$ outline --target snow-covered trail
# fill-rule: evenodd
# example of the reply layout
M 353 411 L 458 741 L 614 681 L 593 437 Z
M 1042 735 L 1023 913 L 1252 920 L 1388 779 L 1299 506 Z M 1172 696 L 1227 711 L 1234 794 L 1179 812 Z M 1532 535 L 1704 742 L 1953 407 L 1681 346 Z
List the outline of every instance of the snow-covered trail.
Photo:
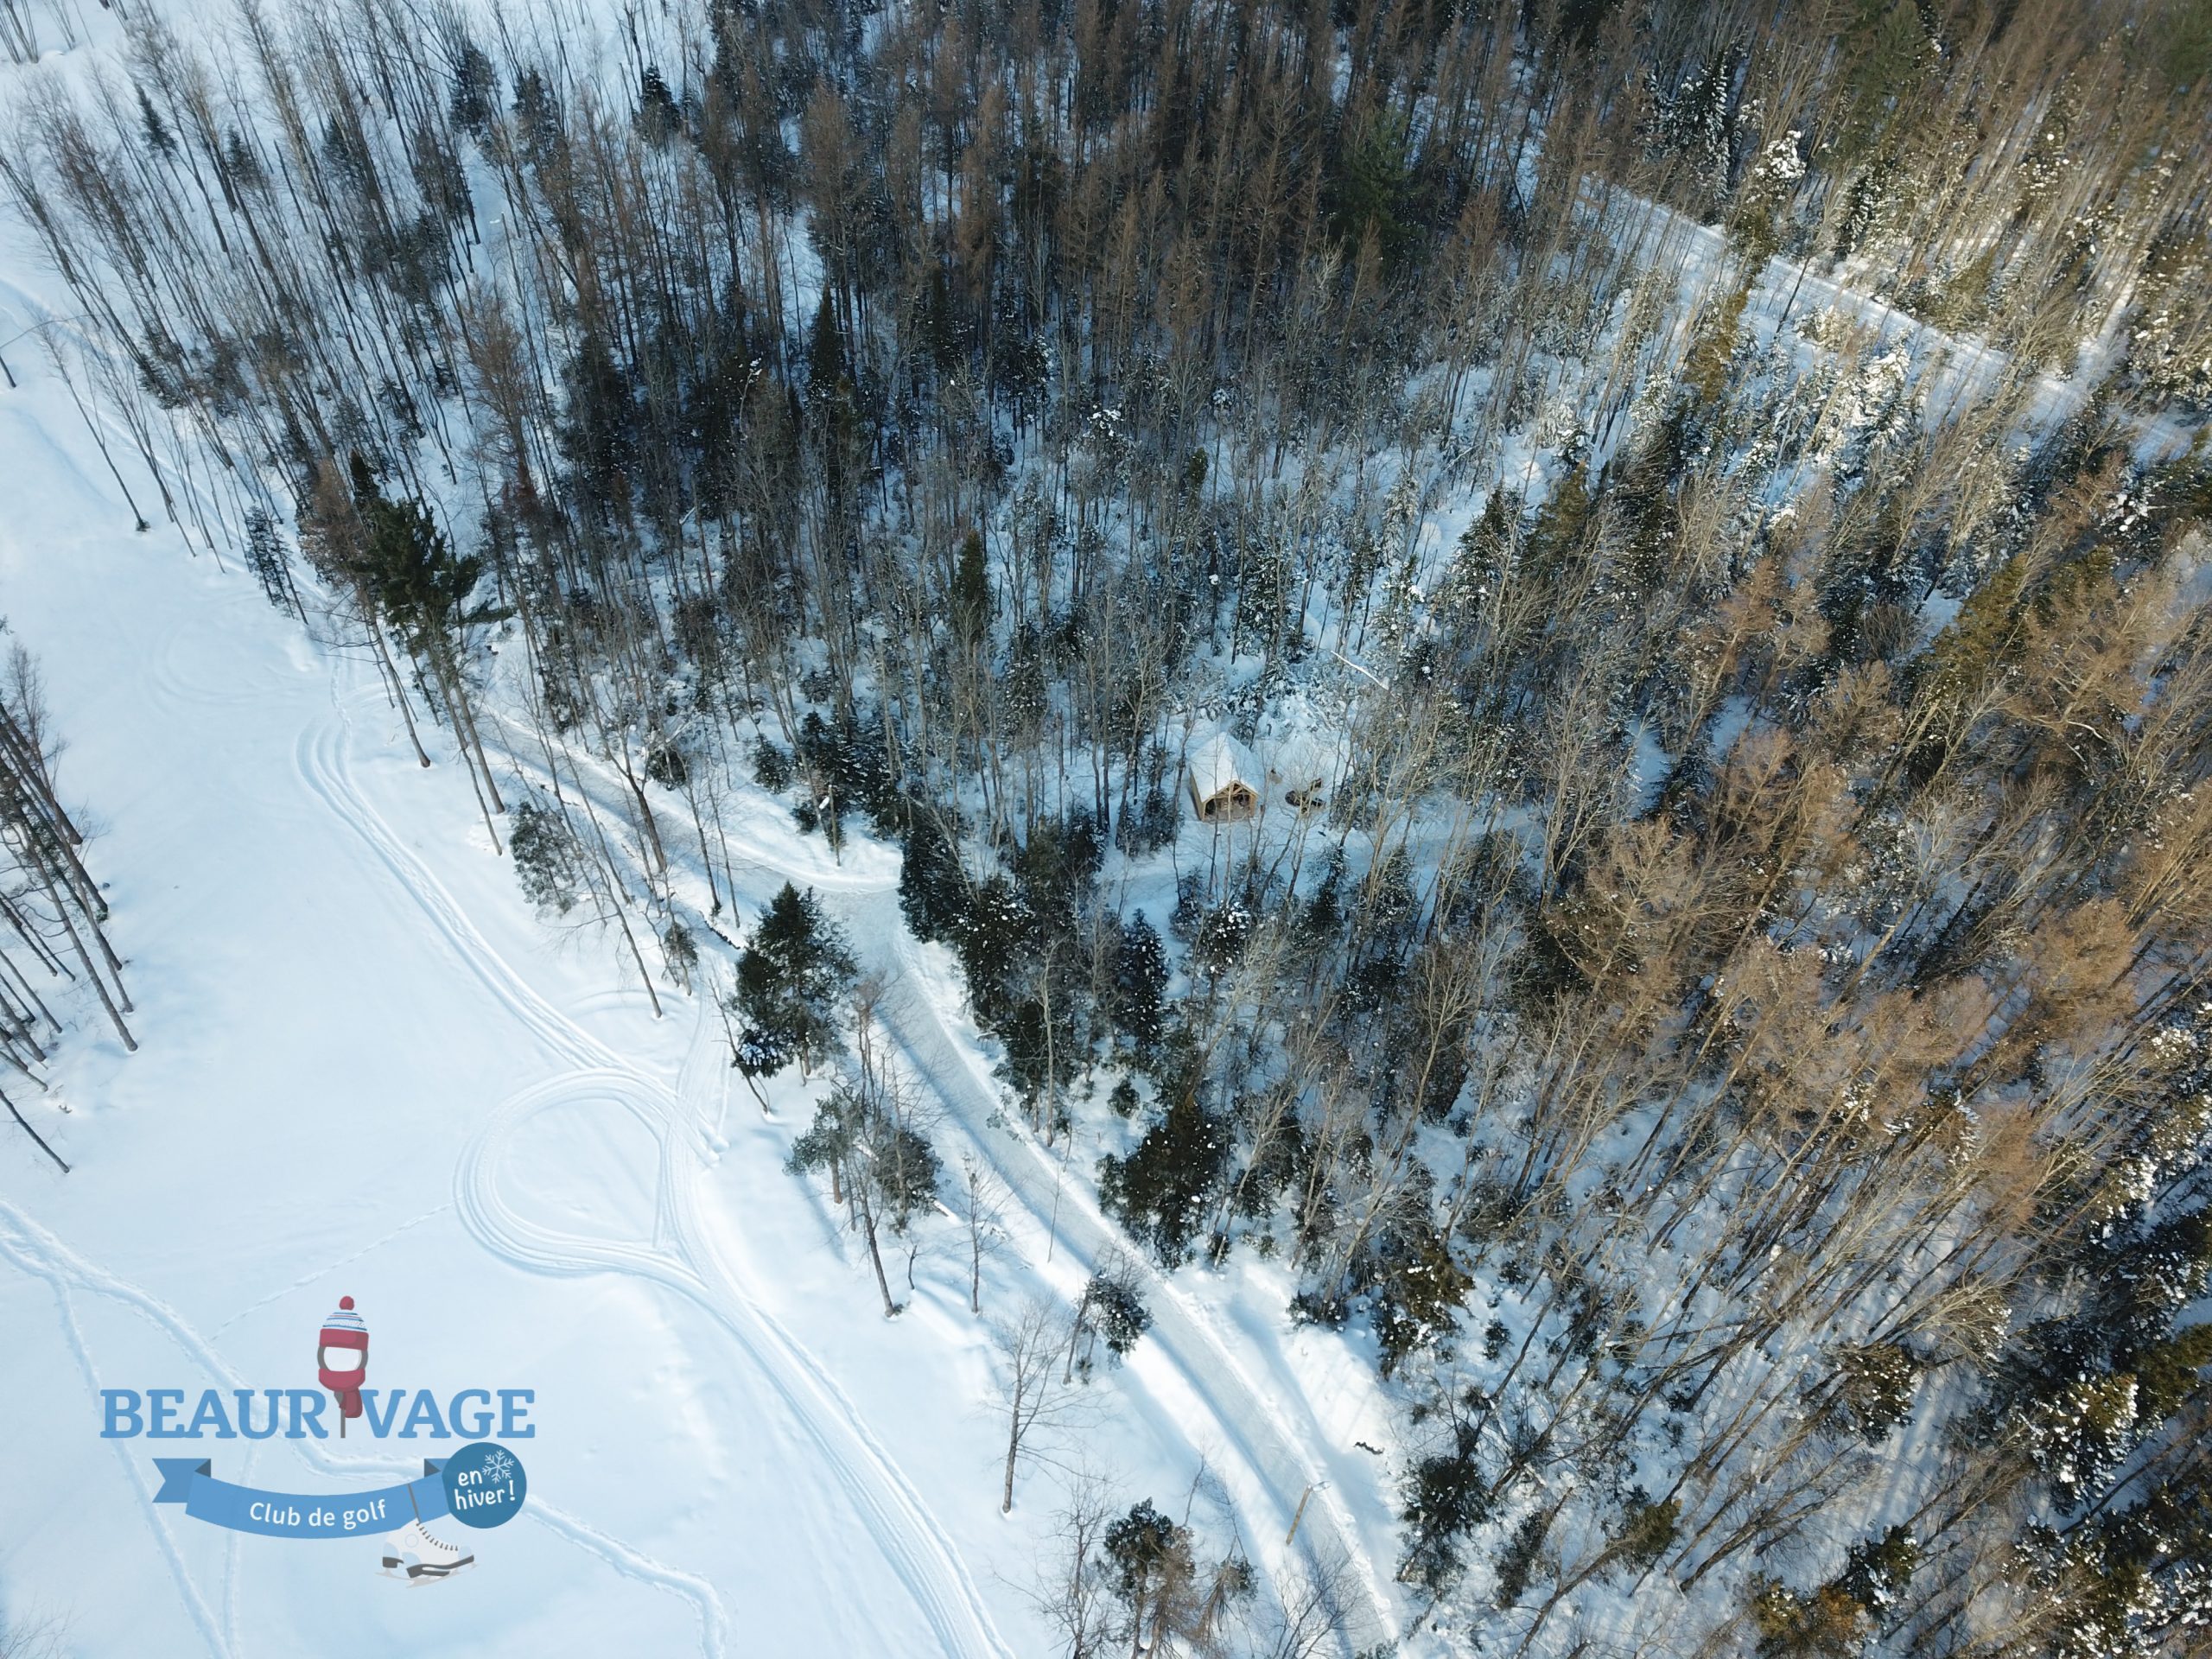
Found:
M 879 1650 L 1006 1659 L 1007 1558 L 997 1544 L 985 1596 L 971 1527 L 955 1536 L 882 1442 L 880 1397 L 864 1408 L 839 1381 L 852 1377 L 752 1294 L 759 1273 L 789 1268 L 714 1191 L 729 1082 L 711 1008 L 671 995 L 670 1022 L 645 1021 L 641 993 L 604 995 L 616 966 L 604 939 L 556 961 L 481 836 L 440 733 L 424 731 L 442 764 L 421 773 L 365 663 L 313 648 L 233 565 L 220 569 L 165 525 L 136 537 L 55 386 L 34 370 L 0 408 L 0 465 L 41 483 L 36 505 L 0 524 L 0 605 L 50 664 L 57 721 L 77 747 L 63 779 L 112 830 L 94 863 L 116 881 L 118 938 L 145 1006 L 142 1055 L 128 1060 L 82 1023 L 60 1084 L 81 1114 L 57 1123 L 80 1173 L 55 1189 L 0 1164 L 0 1318 L 35 1343 L 0 1360 L 0 1389 L 22 1380 L 63 1431 L 0 1507 L 0 1588 L 48 1573 L 29 1520 L 30 1492 L 99 1481 L 100 1535 L 136 1526 L 166 1563 L 170 1612 L 136 1579 L 133 1628 L 183 1614 L 186 1648 L 240 1654 L 297 1638 L 318 1605 L 302 1585 L 270 1605 L 270 1551 L 152 1509 L 147 1448 L 79 1443 L 103 1385 L 265 1385 L 273 1330 L 398 1272 L 454 1273 L 452 1238 L 531 1278 L 636 1287 L 613 1306 L 691 1357 L 724 1342 L 742 1356 L 743 1396 L 770 1423 L 807 1504 L 787 1531 L 845 1563 L 804 1592 L 849 1605 L 842 1627 Z M 868 917 L 868 953 L 907 982 L 886 1014 L 895 1036 L 1037 1224 L 1055 1230 L 1052 1162 L 988 1124 L 995 1096 L 954 999 L 927 990 L 895 910 L 896 854 L 855 847 L 841 867 L 764 800 L 731 842 L 768 887 L 789 878 Z M 1156 1336 L 1129 1375 L 1151 1395 L 1150 1424 L 1219 1473 L 1264 1564 L 1324 1460 L 1304 1421 L 1281 1421 L 1176 1289 L 1160 1287 Z M 555 1557 L 594 1567 L 594 1611 L 620 1582 L 673 1608 L 707 1659 L 753 1650 L 734 1540 L 632 1513 L 607 1492 L 534 1484 L 528 1512 Z M 1306 1507 L 1300 1553 L 1344 1564 L 1345 1620 L 1363 1646 L 1385 1634 L 1373 1560 L 1325 1486 Z M 384 1478 L 409 1465 L 400 1451 L 278 1443 L 240 1451 L 247 1473 L 291 1460 L 325 1476 Z M 1071 1187 L 1058 1197 L 1053 1282 L 1070 1294 L 1116 1233 Z M 594 1150 L 608 1141 L 648 1192 L 626 1229 L 557 1198 L 599 1179 Z M 146 1247 L 181 1211 L 162 1188 L 183 1178 L 240 1192 L 175 1261 Z M 514 1316 L 573 1317 L 558 1299 L 518 1298 Z M 372 1197 L 342 1168 L 358 1155 L 367 1128 Z M 423 1652 L 437 1650 L 433 1625 L 385 1633 Z M 98 1574 L 77 1574 L 69 1598 L 110 1599 Z M 612 776 L 596 780 L 613 823 L 626 817 Z M 29 1312 L 11 1281 L 41 1287 L 46 1311 Z M 302 975 L 266 959 L 305 949 Z
M 2010 353 L 1980 339 L 1952 333 L 1815 269 L 1808 262 L 1775 253 L 1764 262 L 1755 281 L 1748 313 L 1772 344 L 1783 328 L 1822 309 L 1833 309 L 1867 332 L 1877 351 L 1904 341 L 1916 364 L 1926 365 L 1931 406 L 1940 413 L 1994 390 L 2014 366 Z M 1585 189 L 1626 206 L 1639 220 L 1638 240 L 1677 247 L 1685 276 L 1716 271 L 1735 256 L 1723 231 L 1648 198 L 1592 180 Z M 2087 406 L 2090 388 L 2082 380 L 2038 368 L 2029 377 L 2033 410 L 2042 419 L 2062 422 Z M 2130 412 L 2124 419 L 2135 435 L 2137 453 L 2144 459 L 2170 459 L 2190 450 L 2196 434 L 2166 412 L 2150 417 Z M 2108 340 L 2094 342 L 2093 353 L 2105 353 L 2115 349 Z
M 1015 1198 L 1076 1270 L 1066 1274 L 1071 1297 L 1091 1269 L 1115 1248 L 1144 1263 L 1153 1323 L 1139 1349 L 1154 1388 L 1166 1384 L 1211 1418 L 1206 1438 L 1230 1455 L 1214 1458 L 1249 1524 L 1248 1541 L 1268 1560 L 1294 1548 L 1310 1570 L 1333 1582 L 1345 1648 L 1361 1652 L 1394 1635 L 1381 1610 L 1389 1603 L 1377 1566 L 1347 1507 L 1327 1478 L 1319 1427 L 1307 1414 L 1288 1421 L 1262 1402 L 1260 1390 L 1190 1296 L 1156 1270 L 1097 1208 L 1084 1179 L 1071 1180 L 1058 1160 L 1020 1128 L 991 1126 L 1003 1099 L 995 1081 L 979 1067 L 973 1046 L 955 1036 L 938 978 L 924 968 L 903 930 L 878 957 L 893 991 L 880 1006 L 880 1016 L 917 1077 L 924 1079 L 977 1147 L 984 1148 Z M 1162 1357 L 1172 1377 L 1156 1376 Z

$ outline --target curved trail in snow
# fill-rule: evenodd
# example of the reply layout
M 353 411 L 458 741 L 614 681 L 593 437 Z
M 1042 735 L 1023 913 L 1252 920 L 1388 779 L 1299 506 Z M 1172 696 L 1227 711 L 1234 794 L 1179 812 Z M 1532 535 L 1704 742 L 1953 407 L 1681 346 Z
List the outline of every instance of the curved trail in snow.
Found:
M 302 778 L 363 841 L 423 909 L 444 947 L 569 1071 L 509 1096 L 470 1135 L 455 1172 L 454 1202 L 464 1223 L 488 1249 L 518 1267 L 543 1274 L 623 1273 L 662 1286 L 697 1304 L 744 1349 L 804 1432 L 930 1627 L 942 1652 L 963 1659 L 1013 1659 L 957 1549 L 840 1389 L 800 1343 L 750 1297 L 718 1255 L 696 1220 L 705 1124 L 687 1105 L 721 1071 L 705 1003 L 697 1004 L 691 1041 L 675 1089 L 632 1065 L 550 1005 L 483 937 L 435 875 L 407 849 L 349 779 L 345 749 L 351 718 L 340 700 L 335 717 L 303 734 L 298 753 Z M 499 1172 L 518 1132 L 536 1113 L 576 1097 L 618 1103 L 652 1135 L 659 1148 L 656 1238 L 650 1243 L 556 1231 L 518 1212 L 500 1193 Z M 692 1598 L 701 1609 L 704 1649 L 710 1659 L 720 1656 L 728 1620 L 710 1585 L 639 1558 L 638 1575 Z M 547 1521 L 621 1570 L 631 1551 L 570 1518 Z

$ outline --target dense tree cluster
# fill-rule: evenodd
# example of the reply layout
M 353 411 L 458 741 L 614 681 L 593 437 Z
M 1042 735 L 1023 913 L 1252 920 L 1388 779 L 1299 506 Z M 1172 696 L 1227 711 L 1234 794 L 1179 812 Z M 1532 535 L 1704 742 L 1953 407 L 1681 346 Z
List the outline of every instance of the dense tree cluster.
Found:
M 0 685 L 0 1060 L 22 1085 L 43 1093 L 48 1086 L 42 1073 L 52 1045 L 63 1035 L 71 1002 L 88 988 L 125 1050 L 138 1046 L 124 1018 L 134 1007 L 122 976 L 123 963 L 106 936 L 110 906 L 83 861 L 86 839 L 57 796 L 53 767 L 59 744 L 49 729 L 37 667 L 26 648 L 16 643 L 9 650 Z M 71 1168 L 3 1088 L 0 1102 L 39 1150 L 65 1174 Z
M 899 900 L 915 935 L 947 944 L 1038 1134 L 1111 1133 L 1100 1194 L 1163 1266 L 1253 1249 L 1295 1265 L 1298 1315 L 1356 1332 L 1408 1407 L 1402 1578 L 1435 1625 L 1567 1653 L 1591 1606 L 1620 1605 L 1607 1640 L 1644 1652 L 2151 1653 L 2201 1642 L 2212 1579 L 2202 1329 L 2212 993 L 2212 621 L 2208 607 L 2212 27 L 2202 3 L 1697 5 L 1674 0 L 1051 0 L 865 9 L 812 0 L 675 5 L 605 46 L 588 20 L 333 0 L 276 18 L 247 0 L 212 54 L 133 14 L 128 80 L 35 88 L 0 156 L 0 177 L 87 313 L 86 372 L 193 532 L 245 546 L 272 599 L 374 648 L 392 696 L 446 726 L 493 823 L 493 721 L 543 760 L 506 822 L 531 898 L 615 925 L 642 976 L 696 968 L 673 868 L 728 906 L 736 795 L 764 788 L 841 857 L 851 822 L 904 849 Z M 879 1247 L 936 1198 L 942 1172 L 880 1055 L 842 1071 L 794 1161 L 828 1174 L 896 1309 Z M 839 1048 L 850 968 L 806 899 L 787 890 L 744 947 L 733 1048 L 748 1079 Z M 1193 734 L 1254 732 L 1294 702 L 1342 739 L 1323 806 L 1274 800 L 1252 823 L 1193 828 L 1181 795 Z M 1084 1546 L 1122 1638 L 1173 1640 L 1213 1592 L 1162 1517 L 1131 1516 Z M 602 823 L 578 766 L 620 779 L 627 822 Z

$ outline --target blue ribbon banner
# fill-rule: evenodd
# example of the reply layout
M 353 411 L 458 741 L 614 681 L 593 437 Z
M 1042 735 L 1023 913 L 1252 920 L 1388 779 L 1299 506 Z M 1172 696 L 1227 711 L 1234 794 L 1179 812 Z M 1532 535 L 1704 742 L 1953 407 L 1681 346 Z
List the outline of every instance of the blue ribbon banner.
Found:
M 192 1517 L 234 1530 L 287 1538 L 336 1539 L 387 1532 L 418 1519 L 428 1521 L 450 1513 L 439 1460 L 424 1459 L 423 1478 L 368 1491 L 315 1495 L 271 1492 L 215 1479 L 208 1460 L 158 1458 L 154 1460 L 162 1482 L 153 1500 L 156 1503 L 181 1503 Z

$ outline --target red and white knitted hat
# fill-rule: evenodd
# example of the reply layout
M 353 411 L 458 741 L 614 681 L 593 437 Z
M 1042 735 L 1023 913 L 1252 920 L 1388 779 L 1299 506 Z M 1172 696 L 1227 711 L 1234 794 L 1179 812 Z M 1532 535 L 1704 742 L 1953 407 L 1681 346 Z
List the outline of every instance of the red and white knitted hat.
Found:
M 337 1395 L 341 1414 L 348 1419 L 362 1415 L 359 1386 L 365 1374 L 365 1361 L 369 1343 L 364 1321 L 354 1310 L 353 1298 L 346 1296 L 340 1298 L 339 1308 L 326 1319 L 320 1332 L 317 1344 L 318 1374 L 321 1385 Z M 343 1371 L 334 1371 L 321 1364 L 323 1351 L 333 1348 L 358 1350 L 362 1358 L 359 1366 Z

